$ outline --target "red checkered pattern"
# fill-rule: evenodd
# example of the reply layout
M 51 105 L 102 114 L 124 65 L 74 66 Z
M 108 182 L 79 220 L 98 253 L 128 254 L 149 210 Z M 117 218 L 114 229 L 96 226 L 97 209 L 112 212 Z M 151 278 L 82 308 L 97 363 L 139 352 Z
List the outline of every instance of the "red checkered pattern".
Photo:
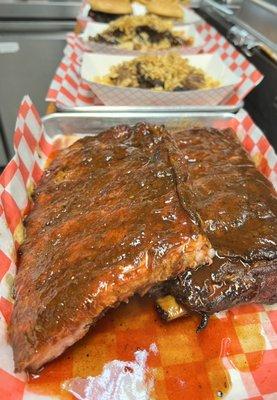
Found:
M 198 31 L 202 36 L 206 43 L 203 49 L 203 53 L 217 52 L 230 69 L 243 79 L 242 81 L 236 89 L 235 93 L 228 99 L 226 100 L 226 104 L 231 105 L 235 105 L 242 101 L 251 90 L 260 83 L 263 78 L 262 74 L 240 53 L 236 50 L 234 46 L 229 43 L 217 30 L 207 23 L 197 26 Z
M 83 28 L 84 29 L 86 25 L 91 19 L 92 18 L 88 17 L 88 13 L 91 7 L 88 2 L 87 0 L 83 0 L 78 14 L 77 16 L 77 20 L 78 22 Z
M 77 105 L 99 105 L 103 104 L 91 90 L 89 84 L 80 78 L 80 59 L 83 52 L 89 50 L 78 37 L 78 36 L 73 33 L 67 34 L 67 41 L 68 43 L 64 50 L 64 56 L 58 68 L 49 88 L 46 99 L 48 101 L 53 101 L 59 104 L 69 107 L 73 107 Z
M 67 107 L 71 107 L 83 105 L 98 105 L 102 104 L 95 94 L 93 94 L 88 83 L 81 80 L 79 73 L 79 64 L 71 61 L 66 55 L 62 60 L 56 72 L 55 78 L 53 80 L 48 91 L 46 99 L 48 101 L 55 101 L 55 103 L 67 106 Z
M 235 130 L 242 145 L 246 151 L 250 156 L 259 170 L 272 182 L 273 186 L 277 189 L 277 161 L 276 154 L 274 150 L 260 129 L 256 126 L 251 118 L 245 110 L 240 110 L 232 121 L 232 126 L 234 130 Z
M 69 107 L 100 105 L 101 103 L 97 96 L 92 94 L 91 87 L 81 79 L 80 72 L 81 59 L 84 51 L 90 51 L 89 47 L 85 45 L 77 35 L 70 33 L 67 39 L 67 45 L 64 51 L 64 56 L 51 83 L 50 88 L 47 94 L 46 100 L 54 102 L 58 105 Z M 196 26 L 205 41 L 203 52 L 208 53 L 217 52 L 230 69 L 242 79 L 240 84 L 236 87 L 234 93 L 223 101 L 222 104 L 231 105 L 238 105 L 252 89 L 260 83 L 263 77 L 261 73 L 221 35 L 212 27 L 207 22 Z M 187 103 L 181 102 L 177 104 L 190 105 L 195 105 L 193 96 Z M 155 99 L 150 99 L 148 104 L 155 105 Z M 104 93 L 108 90 L 113 91 L 114 89 L 109 87 L 108 89 L 103 88 Z M 132 104 L 136 97 L 128 101 L 128 105 Z M 211 99 L 210 104 L 214 104 L 213 95 Z M 74 70 L 74 78 L 72 78 L 72 70 Z M 125 105 L 123 103 L 119 101 L 118 105 Z M 122 100 L 127 99 L 123 95 Z M 142 105 L 137 103 L 133 105 Z M 106 100 L 105 104 L 108 104 Z
M 202 374 L 214 389 L 214 377 L 204 371 L 214 371 L 212 364 L 217 363 L 219 354 L 233 382 L 230 391 L 225 398 L 230 400 L 257 399 L 272 400 L 276 394 L 277 348 L 276 336 L 277 322 L 277 306 L 247 305 L 230 310 L 232 314 L 218 313 L 220 320 L 212 319 L 210 325 L 201 335 L 201 340 L 197 338 L 192 327 L 193 322 L 188 319 L 188 328 L 186 332 L 175 331 L 174 323 L 170 329 L 173 342 L 178 344 L 173 353 L 168 351 L 163 341 L 162 332 L 155 333 L 159 347 L 160 369 L 165 371 L 157 378 L 156 393 L 168 392 L 160 398 L 169 400 L 182 398 L 182 393 L 172 396 L 166 387 L 172 385 L 175 373 L 197 384 L 196 374 L 201 370 Z M 0 178 L 0 344 L 0 400 L 33 400 L 38 397 L 25 389 L 25 374 L 13 374 L 13 361 L 11 348 L 7 342 L 6 332 L 12 309 L 11 288 L 16 270 L 15 261 L 16 250 L 22 238 L 22 218 L 28 211 L 30 190 L 40 179 L 45 163 L 51 152 L 54 140 L 47 137 L 39 116 L 29 97 L 25 97 L 19 110 L 14 137 L 15 155 L 6 168 Z M 230 122 L 230 126 L 234 128 L 243 146 L 253 159 L 258 167 L 271 181 L 277 188 L 277 157 L 264 135 L 245 111 L 241 110 Z M 153 324 L 154 317 L 150 314 L 148 323 L 136 328 L 133 336 L 128 332 L 123 332 L 124 328 L 119 325 L 120 334 L 113 329 L 109 334 L 118 336 L 117 349 L 126 349 L 126 339 L 133 343 L 141 336 L 145 336 L 145 326 Z M 252 341 L 253 328 L 262 326 L 263 344 Z M 199 340 L 199 354 L 190 353 L 189 344 Z M 256 368 L 242 370 L 241 365 L 253 365 L 256 359 L 260 360 Z M 209 365 L 204 365 L 201 361 L 203 354 L 209 357 Z M 211 338 L 220 331 L 223 336 L 214 342 Z M 170 364 L 169 373 L 165 381 L 162 377 L 165 372 Z M 184 351 L 180 352 L 179 343 L 183 343 Z M 154 334 L 150 328 L 149 337 L 151 341 Z M 138 316 L 143 316 L 143 320 L 148 317 L 139 311 Z M 218 121 L 217 127 L 221 127 L 222 122 Z M 177 358 L 182 363 L 176 364 Z M 240 369 L 235 368 L 240 364 Z
M 24 216 L 28 211 L 30 204 L 29 199 L 29 195 L 32 188 L 40 179 L 43 169 L 43 165 L 48 158 L 52 147 L 51 141 L 46 137 L 43 126 L 41 122 L 39 114 L 28 96 L 25 96 L 22 102 L 18 114 L 14 135 L 14 145 L 15 155 L 3 172 L 0 178 L 0 291 L 0 400 L 23 400 L 25 383 L 26 378 L 24 374 L 19 374 L 15 375 L 13 372 L 13 361 L 11 349 L 7 342 L 6 333 L 6 327 L 10 320 L 12 309 L 11 289 L 16 269 L 15 265 L 16 251 L 23 237 L 23 229 L 22 220 Z

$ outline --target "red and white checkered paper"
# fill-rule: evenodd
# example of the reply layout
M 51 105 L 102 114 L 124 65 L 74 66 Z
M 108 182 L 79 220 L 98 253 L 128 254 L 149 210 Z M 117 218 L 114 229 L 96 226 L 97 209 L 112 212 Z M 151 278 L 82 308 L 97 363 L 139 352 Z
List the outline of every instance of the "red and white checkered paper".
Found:
M 28 194 L 33 186 L 37 184 L 43 172 L 43 167 L 53 148 L 54 139 L 50 139 L 46 133 L 37 111 L 30 99 L 27 95 L 23 100 L 18 114 L 14 136 L 14 144 L 15 154 L 0 177 L 0 324 L 0 400 L 38 400 L 39 396 L 28 391 L 25 382 L 26 376 L 22 374 L 13 374 L 14 368 L 12 350 L 7 341 L 7 325 L 10 320 L 12 309 L 11 287 L 16 270 L 16 252 L 22 228 L 22 220 L 28 211 L 30 203 Z M 232 333 L 227 330 L 225 341 L 230 341 L 229 334 L 241 343 L 242 353 L 234 355 L 221 351 L 221 358 L 231 377 L 232 387 L 225 399 L 229 400 L 258 399 L 271 400 L 276 399 L 277 347 L 276 333 L 277 325 L 277 306 L 250 306 L 234 309 L 234 315 L 242 315 L 244 322 L 238 327 L 230 326 Z M 256 127 L 247 113 L 242 109 L 230 122 L 230 126 L 234 128 L 243 146 L 253 159 L 260 170 L 277 186 L 277 156 L 260 129 Z M 265 346 L 262 350 L 262 362 L 258 369 L 242 373 L 233 366 L 234 357 L 239 358 L 255 357 L 256 352 L 261 351 L 258 345 L 249 341 L 245 333 L 251 331 L 251 324 L 259 318 L 261 322 L 262 333 L 265 339 Z M 226 320 L 225 313 L 219 313 L 218 317 Z M 46 396 L 44 400 L 54 398 Z M 232 343 L 224 343 L 227 347 Z M 217 126 L 220 128 L 220 120 Z
M 90 50 L 75 33 L 70 33 L 67 38 L 67 45 L 64 51 L 64 56 L 55 74 L 46 97 L 46 101 L 54 102 L 59 106 L 72 107 L 96 105 L 102 104 L 95 94 L 93 94 L 90 85 L 81 79 L 80 72 L 81 61 L 83 52 Z M 235 106 L 240 104 L 240 103 L 252 89 L 260 83 L 263 77 L 261 73 L 219 33 L 206 22 L 196 27 L 206 43 L 203 48 L 203 53 L 209 53 L 216 52 L 230 69 L 242 79 L 240 84 L 236 88 L 233 94 L 222 103 L 231 106 Z M 120 105 L 120 99 L 118 105 Z
M 78 14 L 77 16 L 77 20 L 81 27 L 84 29 L 87 23 L 92 21 L 92 20 L 88 15 L 89 11 L 91 8 L 91 7 L 88 2 L 88 0 L 83 0 Z

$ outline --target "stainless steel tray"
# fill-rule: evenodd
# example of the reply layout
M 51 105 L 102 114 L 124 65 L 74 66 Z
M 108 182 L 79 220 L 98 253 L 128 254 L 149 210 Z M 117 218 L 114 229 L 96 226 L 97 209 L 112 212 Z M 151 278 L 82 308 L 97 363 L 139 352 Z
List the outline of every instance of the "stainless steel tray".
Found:
M 100 132 L 113 126 L 123 124 L 128 124 L 133 125 L 139 122 L 146 122 L 156 124 L 163 124 L 169 129 L 179 129 L 190 126 L 209 126 L 213 127 L 217 125 L 220 120 L 220 128 L 228 127 L 231 119 L 237 118 L 235 114 L 228 112 L 215 112 L 217 113 L 203 112 L 141 112 L 137 111 L 133 112 L 120 112 L 116 113 L 111 111 L 102 112 L 78 113 L 55 113 L 42 118 L 46 132 L 50 137 L 54 137 L 58 135 L 96 135 Z
M 166 107 L 160 106 L 144 106 L 142 107 L 134 106 L 84 106 L 70 107 L 62 105 L 56 105 L 57 111 L 62 112 L 84 112 L 88 113 L 93 112 L 104 112 L 123 113 L 130 112 L 135 113 L 139 112 L 156 113 L 171 112 L 169 113 L 184 112 L 236 112 L 244 106 L 244 102 L 240 102 L 239 104 L 234 106 L 220 105 L 211 107 L 205 106 L 170 106 Z

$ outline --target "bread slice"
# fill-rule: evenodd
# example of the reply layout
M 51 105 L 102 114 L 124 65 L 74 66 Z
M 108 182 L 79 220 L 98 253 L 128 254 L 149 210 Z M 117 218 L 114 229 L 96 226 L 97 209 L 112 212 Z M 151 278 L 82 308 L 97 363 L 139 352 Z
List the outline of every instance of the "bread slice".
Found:
M 95 11 L 112 14 L 131 14 L 132 12 L 132 8 L 129 0 L 89 0 L 89 2 L 93 11 Z
M 181 19 L 183 18 L 183 10 L 181 6 L 178 1 L 156 0 L 151 0 L 147 5 L 148 12 L 151 13 L 159 15 L 159 16 L 172 18 Z

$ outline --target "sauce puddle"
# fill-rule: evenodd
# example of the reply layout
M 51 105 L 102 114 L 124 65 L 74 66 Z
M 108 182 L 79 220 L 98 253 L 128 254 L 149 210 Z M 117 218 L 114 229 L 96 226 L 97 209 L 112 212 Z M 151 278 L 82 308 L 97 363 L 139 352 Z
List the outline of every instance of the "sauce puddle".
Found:
M 158 351 L 149 351 L 146 366 L 154 377 L 154 389 L 151 394 L 151 399 L 164 400 L 203 399 L 208 400 L 223 398 L 231 389 L 231 383 L 228 371 L 223 365 L 221 357 L 227 357 L 232 365 L 241 371 L 246 371 L 258 368 L 262 361 L 265 344 L 260 325 L 259 314 L 253 312 L 252 306 L 247 306 L 250 311 L 245 313 L 240 312 L 241 308 L 230 311 L 222 318 L 212 317 L 206 329 L 199 333 L 195 333 L 200 319 L 196 317 L 184 318 L 168 323 L 161 321 L 154 309 L 152 300 L 146 297 L 142 299 L 136 297 L 127 304 L 123 304 L 117 309 L 109 312 L 82 340 L 77 343 L 56 360 L 48 364 L 42 371 L 39 376 L 31 379 L 27 386 L 28 390 L 37 394 L 57 396 L 61 399 L 73 399 L 72 395 L 62 389 L 62 383 L 74 377 L 80 377 L 97 376 L 102 374 L 104 366 L 114 360 L 128 361 L 133 362 L 137 351 L 150 349 L 153 344 Z M 253 349 L 260 349 L 254 353 L 248 356 Z

